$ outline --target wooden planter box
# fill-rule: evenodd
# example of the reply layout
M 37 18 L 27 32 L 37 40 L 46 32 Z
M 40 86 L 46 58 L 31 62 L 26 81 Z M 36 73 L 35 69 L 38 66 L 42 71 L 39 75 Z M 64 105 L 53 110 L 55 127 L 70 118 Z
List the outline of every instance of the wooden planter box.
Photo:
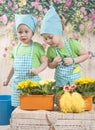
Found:
M 53 110 L 54 108 L 54 95 L 26 95 L 28 96 L 20 94 L 19 96 L 20 98 L 20 108 L 24 110 Z

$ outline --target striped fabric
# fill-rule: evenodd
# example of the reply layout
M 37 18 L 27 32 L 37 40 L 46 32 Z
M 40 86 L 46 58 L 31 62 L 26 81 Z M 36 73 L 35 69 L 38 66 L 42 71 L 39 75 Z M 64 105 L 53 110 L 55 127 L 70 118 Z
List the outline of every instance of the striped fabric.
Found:
M 29 72 L 32 68 L 32 59 L 33 45 L 34 44 L 33 42 L 30 48 L 30 55 L 28 56 L 18 56 L 16 51 L 16 57 L 14 59 L 14 74 L 12 82 L 12 106 L 16 106 L 15 107 L 20 105 L 19 102 L 19 96 L 18 96 L 21 91 L 16 89 L 16 85 L 17 86 L 19 82 L 27 80 L 40 81 L 40 77 L 37 75 L 35 75 L 29 74 Z M 17 51 L 18 51 L 20 44 L 17 49 Z
M 71 84 L 73 84 L 75 79 L 79 79 L 81 76 L 80 72 L 73 73 L 74 67 L 75 67 L 75 63 L 74 63 L 71 65 L 67 66 L 63 64 L 57 66 L 56 69 L 55 74 L 56 86 L 62 86 L 66 84 L 67 84 L 68 80 L 70 83 Z M 73 61 L 73 57 L 72 52 L 66 39 L 65 40 L 65 44 L 69 54 L 70 54 L 70 56 L 72 59 Z M 60 55 L 57 48 L 55 48 L 56 54 L 59 55 Z

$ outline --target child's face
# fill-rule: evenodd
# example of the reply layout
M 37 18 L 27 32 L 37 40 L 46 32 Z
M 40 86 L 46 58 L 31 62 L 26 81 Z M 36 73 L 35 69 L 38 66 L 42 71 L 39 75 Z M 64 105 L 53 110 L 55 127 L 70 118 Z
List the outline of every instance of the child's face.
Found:
M 50 34 L 42 34 L 43 37 L 46 43 L 51 46 L 55 46 L 58 47 L 60 43 L 60 36 L 58 36 Z
M 33 32 L 32 31 L 28 26 L 22 24 L 20 25 L 19 26 L 17 30 L 17 32 L 19 40 L 25 44 L 30 44 L 33 36 Z

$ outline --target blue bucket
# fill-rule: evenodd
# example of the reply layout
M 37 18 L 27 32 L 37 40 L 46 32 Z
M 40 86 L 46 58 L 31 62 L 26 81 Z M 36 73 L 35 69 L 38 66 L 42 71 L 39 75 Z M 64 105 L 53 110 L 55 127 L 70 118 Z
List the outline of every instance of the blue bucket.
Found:
M 14 109 L 13 105 L 12 107 L 11 104 L 11 95 L 0 95 L 0 125 L 9 125 L 10 124 L 10 120 L 11 114 Z

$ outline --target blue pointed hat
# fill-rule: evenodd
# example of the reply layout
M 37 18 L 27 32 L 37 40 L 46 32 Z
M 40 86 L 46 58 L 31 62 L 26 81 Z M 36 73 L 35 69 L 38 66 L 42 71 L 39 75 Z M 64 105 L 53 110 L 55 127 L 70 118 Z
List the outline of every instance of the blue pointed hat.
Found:
M 43 21 L 42 21 L 40 34 L 51 34 L 61 36 L 63 35 L 63 32 L 61 20 L 54 7 L 52 5 L 51 7 L 48 11 L 44 17 Z
M 24 14 L 26 15 L 22 14 L 16 14 L 15 17 L 15 21 L 16 31 L 17 29 L 20 24 L 24 24 L 28 26 L 34 33 L 36 28 L 37 23 L 37 19 L 33 16 L 30 14 Z

